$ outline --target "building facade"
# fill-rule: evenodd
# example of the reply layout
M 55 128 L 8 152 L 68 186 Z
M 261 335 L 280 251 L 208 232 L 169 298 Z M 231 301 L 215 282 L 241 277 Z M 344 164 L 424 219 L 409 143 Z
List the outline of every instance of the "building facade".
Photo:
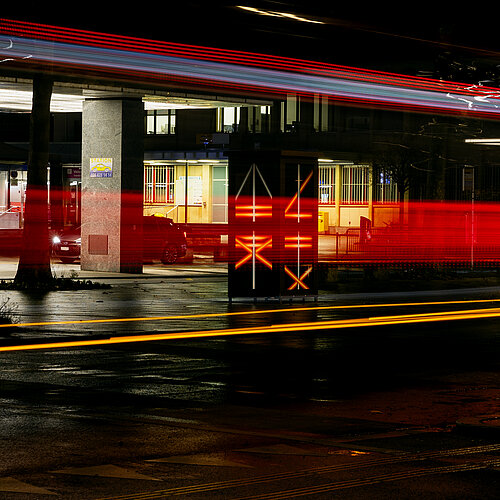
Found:
M 228 190 L 228 151 L 243 149 L 271 149 L 316 151 L 319 157 L 318 194 L 319 216 L 318 227 L 320 232 L 342 232 L 351 227 L 359 227 L 361 217 L 368 218 L 376 228 L 399 221 L 405 200 L 463 199 L 462 172 L 465 165 L 475 165 L 477 199 L 497 200 L 500 190 L 499 161 L 494 147 L 480 147 L 464 142 L 488 130 L 492 136 L 498 127 L 494 121 L 342 106 L 330 102 L 324 98 L 304 99 L 290 93 L 285 100 L 246 104 L 199 101 L 192 100 L 188 106 L 144 103 L 144 161 L 143 184 L 135 188 L 143 191 L 144 213 L 167 216 L 180 223 L 211 224 L 227 224 Z M 81 113 L 60 112 L 52 114 L 51 194 L 58 188 L 63 194 L 52 196 L 54 205 L 60 204 L 60 225 L 72 225 L 80 223 L 81 197 Z M 4 214 L 1 220 L 3 227 L 22 223 L 27 154 L 27 113 L 5 113 L 1 114 L 3 141 L 6 148 L 0 162 L 0 211 Z M 399 154 L 402 149 L 408 154 L 405 159 Z

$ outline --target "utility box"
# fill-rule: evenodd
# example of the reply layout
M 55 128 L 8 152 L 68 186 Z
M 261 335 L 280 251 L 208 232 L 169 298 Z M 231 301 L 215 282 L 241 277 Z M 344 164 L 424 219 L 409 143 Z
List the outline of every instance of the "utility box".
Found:
M 324 211 L 319 211 L 318 214 L 318 232 L 321 233 L 326 233 L 328 232 L 329 224 L 329 213 Z

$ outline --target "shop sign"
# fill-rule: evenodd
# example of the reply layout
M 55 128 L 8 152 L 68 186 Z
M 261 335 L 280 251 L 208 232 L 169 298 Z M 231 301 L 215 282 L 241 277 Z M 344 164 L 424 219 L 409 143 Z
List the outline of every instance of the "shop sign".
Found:
M 113 158 L 90 158 L 90 178 L 108 178 L 113 176 Z
M 67 168 L 66 172 L 67 174 L 67 178 L 70 179 L 81 179 L 81 168 L 79 167 L 73 167 L 71 168 Z

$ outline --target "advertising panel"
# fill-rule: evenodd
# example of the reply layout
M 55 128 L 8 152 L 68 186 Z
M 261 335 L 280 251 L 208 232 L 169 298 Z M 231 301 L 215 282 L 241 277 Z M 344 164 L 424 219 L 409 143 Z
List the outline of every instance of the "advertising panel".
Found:
M 109 178 L 113 176 L 113 158 L 90 158 L 90 178 Z

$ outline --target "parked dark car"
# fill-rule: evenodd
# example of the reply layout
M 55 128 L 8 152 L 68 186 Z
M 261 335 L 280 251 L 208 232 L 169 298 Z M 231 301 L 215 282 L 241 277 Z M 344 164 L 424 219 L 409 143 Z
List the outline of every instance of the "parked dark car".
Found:
M 169 218 L 153 216 L 143 216 L 143 261 L 148 262 L 155 260 L 159 260 L 164 264 L 170 264 L 174 263 L 185 255 L 187 251 L 186 234 L 183 229 Z M 81 227 L 77 226 L 63 231 L 59 234 L 53 236 L 52 241 L 52 255 L 60 260 L 64 263 L 71 263 L 80 258 L 81 244 Z

